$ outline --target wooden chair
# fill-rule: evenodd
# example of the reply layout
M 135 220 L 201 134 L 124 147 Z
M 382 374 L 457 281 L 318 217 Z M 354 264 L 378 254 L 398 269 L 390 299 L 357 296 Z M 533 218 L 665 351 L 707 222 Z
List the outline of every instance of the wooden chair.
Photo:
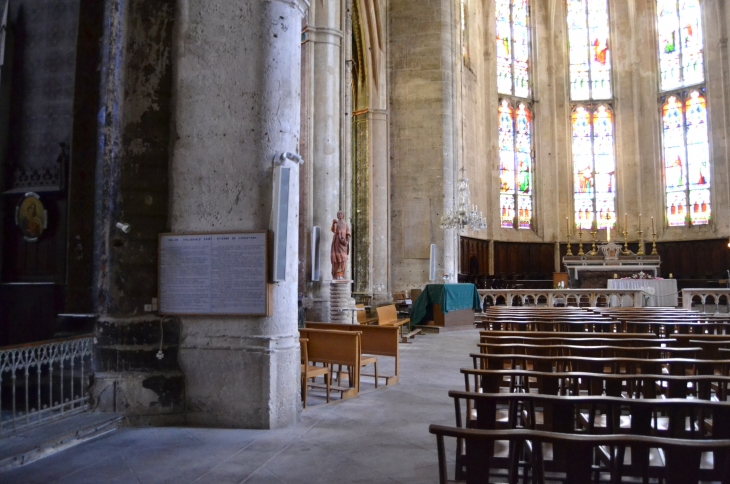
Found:
M 308 356 L 310 361 L 323 363 L 327 365 L 340 365 L 348 368 L 349 387 L 342 387 L 338 378 L 338 386 L 330 386 L 333 390 L 341 392 L 342 398 L 348 398 L 359 394 L 359 378 L 361 362 L 361 333 L 354 331 L 342 331 L 303 328 L 299 330 L 301 336 L 308 339 Z
M 324 377 L 326 388 L 326 400 L 328 404 L 330 400 L 331 370 L 327 365 L 320 367 L 309 364 L 308 350 L 307 347 L 308 339 L 304 338 L 300 338 L 301 364 L 301 390 L 303 406 L 306 409 L 307 397 L 307 392 L 309 385 L 309 379 L 313 379 L 318 376 L 323 375 Z
M 716 455 L 723 456 L 730 452 L 730 440 L 694 440 L 628 435 L 582 435 L 522 429 L 512 430 L 492 430 L 464 429 L 435 425 L 430 425 L 429 433 L 436 435 L 439 464 L 439 484 L 457 482 L 448 480 L 444 437 L 453 437 L 465 441 L 466 484 L 489 483 L 495 464 L 491 455 L 497 441 L 509 441 L 508 472 L 510 482 L 517 482 L 522 465 L 519 451 L 526 448 L 541 449 L 545 443 L 565 449 L 570 458 L 570 465 L 566 467 L 564 481 L 568 484 L 584 484 L 594 482 L 594 457 L 600 447 L 628 447 L 648 453 L 652 449 L 661 448 L 666 456 L 665 465 L 658 469 L 667 484 L 697 484 L 702 477 L 701 458 L 703 453 L 711 452 Z M 533 452 L 530 464 L 532 471 L 532 482 L 545 483 L 545 475 L 541 452 Z M 730 483 L 730 463 L 725 459 L 715 459 L 717 467 L 714 471 L 723 484 Z M 634 482 L 624 480 L 623 463 L 619 462 L 610 470 L 612 483 Z
M 366 325 L 377 324 L 379 318 L 375 317 L 369 317 L 366 310 L 364 304 L 356 304 L 355 307 L 357 309 L 362 309 L 362 311 L 356 311 L 357 321 L 360 325 Z
M 376 360 L 375 364 L 375 374 L 366 376 L 374 376 L 376 381 L 376 389 L 378 386 L 378 379 L 383 378 L 386 382 L 386 386 L 396 384 L 399 379 L 399 328 L 395 326 L 369 326 L 313 322 L 305 322 L 306 328 L 319 329 L 332 329 L 344 331 L 356 331 L 361 333 L 361 342 L 362 358 L 368 360 L 361 362 L 361 368 L 371 363 L 370 359 L 372 355 L 394 357 L 395 375 L 379 375 Z
M 410 331 L 410 318 L 405 318 L 399 319 L 395 305 L 389 305 L 376 308 L 378 319 L 378 326 L 397 326 L 401 328 L 401 342 L 407 343 L 409 338 L 413 338 L 417 334 L 421 333 L 421 328 Z

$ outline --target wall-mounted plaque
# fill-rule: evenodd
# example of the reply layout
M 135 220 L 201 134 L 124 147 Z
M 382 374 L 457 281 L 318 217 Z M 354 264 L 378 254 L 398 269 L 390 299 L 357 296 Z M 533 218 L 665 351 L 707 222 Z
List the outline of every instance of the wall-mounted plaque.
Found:
M 232 315 L 271 316 L 270 297 L 270 287 L 267 274 L 268 262 L 268 232 L 252 232 L 247 233 L 205 234 L 186 235 L 180 234 L 160 234 L 159 239 L 159 313 L 170 315 Z
M 25 240 L 29 242 L 36 242 L 47 227 L 48 218 L 47 213 L 42 203 L 38 194 L 33 192 L 27 192 L 21 199 L 19 203 L 16 207 L 15 216 L 15 223 L 19 228 Z

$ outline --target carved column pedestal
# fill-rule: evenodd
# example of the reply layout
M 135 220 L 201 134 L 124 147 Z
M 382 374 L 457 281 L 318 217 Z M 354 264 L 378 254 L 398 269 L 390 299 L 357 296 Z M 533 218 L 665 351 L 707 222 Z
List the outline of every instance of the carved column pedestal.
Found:
M 352 324 L 352 313 L 349 311 L 341 311 L 342 308 L 354 308 L 354 302 L 351 296 L 351 280 L 339 280 L 330 282 L 330 323 Z

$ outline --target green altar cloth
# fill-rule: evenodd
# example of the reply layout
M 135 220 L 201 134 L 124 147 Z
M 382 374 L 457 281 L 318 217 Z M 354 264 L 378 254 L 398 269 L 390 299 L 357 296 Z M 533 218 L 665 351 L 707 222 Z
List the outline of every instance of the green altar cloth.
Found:
M 420 296 L 413 304 L 410 315 L 410 322 L 411 326 L 420 324 L 427 314 L 429 307 L 435 304 L 439 304 L 444 314 L 453 311 L 468 309 L 473 309 L 474 311 L 481 312 L 481 304 L 479 295 L 475 284 L 429 284 L 424 289 Z

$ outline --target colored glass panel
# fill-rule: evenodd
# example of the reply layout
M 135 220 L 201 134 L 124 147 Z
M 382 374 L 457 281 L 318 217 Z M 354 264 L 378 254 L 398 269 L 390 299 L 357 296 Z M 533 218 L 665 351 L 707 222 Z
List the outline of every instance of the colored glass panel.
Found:
M 524 98 L 530 98 L 529 71 L 530 41 L 529 12 L 529 0 L 495 0 L 496 22 L 497 80 L 497 87 L 500 94 L 513 95 Z
M 669 226 L 686 226 L 688 220 L 693 225 L 709 224 L 711 217 L 711 200 L 710 196 L 711 176 L 709 165 L 709 141 L 707 123 L 707 111 L 705 97 L 698 91 L 692 91 L 684 102 L 676 96 L 669 96 L 662 108 L 663 124 L 664 164 L 667 222 Z
M 699 0 L 657 0 L 657 23 L 659 47 L 660 79 L 661 90 L 665 91 L 701 83 L 705 81 L 703 53 L 704 47 L 701 14 L 701 8 Z
M 575 221 L 576 226 L 590 229 L 595 219 L 599 229 L 614 228 L 616 223 L 615 200 L 615 171 L 616 165 L 614 151 L 613 114 L 607 106 L 601 105 L 592 112 L 584 106 L 576 107 L 572 117 L 573 141 L 574 189 Z
M 611 78 L 611 58 L 609 44 L 609 24 L 607 0 L 567 0 L 567 18 L 569 37 L 570 75 L 571 99 L 577 101 L 593 99 L 600 100 L 610 99 L 612 95 Z
M 500 201 L 501 219 L 501 226 L 505 228 L 513 228 L 515 224 L 515 215 L 517 215 L 517 227 L 530 230 L 532 217 L 532 175 L 531 140 L 532 118 L 531 111 L 524 103 L 520 103 L 515 112 L 508 100 L 504 100 L 500 103 L 499 114 L 500 189 L 501 195 Z

